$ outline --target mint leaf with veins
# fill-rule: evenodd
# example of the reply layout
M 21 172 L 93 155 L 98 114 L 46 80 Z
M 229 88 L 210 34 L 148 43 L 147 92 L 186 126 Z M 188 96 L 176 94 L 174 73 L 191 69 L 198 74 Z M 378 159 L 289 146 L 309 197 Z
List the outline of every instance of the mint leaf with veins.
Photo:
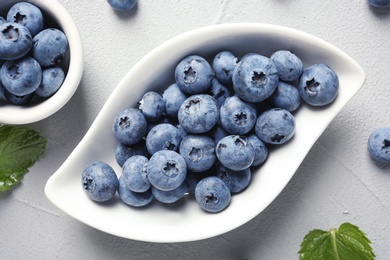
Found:
M 325 231 L 317 229 L 311 231 L 304 237 L 299 254 L 301 260 L 354 260 L 358 259 L 363 260 L 371 260 L 375 258 L 375 255 L 370 245 L 371 243 L 364 233 L 358 227 L 348 223 L 344 223 L 337 229 L 333 228 L 328 231 Z
M 0 125 L 0 191 L 5 191 L 10 189 L 20 182 L 28 171 L 28 169 L 45 153 L 47 144 L 47 139 L 43 137 L 36 131 L 29 128 L 4 125 Z

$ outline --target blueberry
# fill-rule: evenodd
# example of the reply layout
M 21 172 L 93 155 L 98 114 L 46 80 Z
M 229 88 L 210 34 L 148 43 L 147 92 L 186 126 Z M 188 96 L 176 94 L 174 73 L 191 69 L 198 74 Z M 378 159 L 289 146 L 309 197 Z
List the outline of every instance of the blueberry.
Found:
M 299 57 L 298 57 L 290 51 L 286 50 L 280 50 L 273 53 L 270 58 L 273 62 L 278 70 L 279 78 L 284 81 L 294 81 L 298 79 L 302 73 L 304 66 L 303 68 L 303 63 Z
M 129 108 L 119 112 L 115 118 L 112 126 L 112 130 L 114 135 L 118 141 L 126 145 L 132 145 L 137 143 L 146 135 L 147 131 L 147 121 L 143 115 L 138 109 L 134 108 Z
M 231 193 L 237 193 L 241 192 L 248 187 L 251 181 L 251 172 L 250 168 L 247 168 L 243 170 L 239 171 L 235 171 L 227 168 L 220 164 L 219 164 L 216 169 L 216 176 L 225 182 L 229 188 Z
M 107 0 L 107 1 L 111 7 L 115 9 L 117 11 L 122 12 L 126 12 L 131 10 L 136 6 L 137 2 L 137 0 Z
M 126 160 L 132 156 L 137 155 L 142 155 L 148 158 L 149 154 L 146 148 L 145 140 L 139 140 L 141 141 L 133 145 L 127 145 L 120 143 L 118 143 L 115 154 L 116 161 L 121 168 L 126 161 Z
M 163 191 L 158 189 L 153 186 L 152 186 L 151 190 L 154 197 L 157 201 L 168 204 L 177 202 L 179 200 L 184 197 L 187 192 L 187 186 L 185 182 L 183 182 L 180 186 L 172 190 L 167 191 Z
M 181 155 L 174 151 L 168 150 L 161 150 L 152 155 L 148 163 L 147 171 L 149 180 L 152 185 L 158 189 L 165 191 L 172 190 L 180 186 L 185 180 L 187 171 L 187 167 L 184 159 Z
M 338 93 L 339 85 L 339 80 L 337 75 L 335 71 L 328 66 L 324 64 L 314 64 L 304 70 L 299 80 L 298 87 L 299 92 L 302 99 L 307 103 L 314 106 L 323 106 L 328 104 L 332 102 L 336 97 Z
M 219 141 L 216 147 L 216 154 L 218 159 L 222 165 L 228 168 L 236 171 L 240 171 L 250 167 L 254 160 L 255 154 L 255 150 L 251 143 L 246 139 L 248 138 L 244 136 L 234 135 L 228 135 Z
M 126 160 L 122 168 L 122 175 L 127 186 L 131 190 L 135 192 L 144 192 L 149 189 L 151 185 L 148 179 L 147 174 L 147 166 L 148 160 L 145 156 L 139 155 L 135 155 Z
M 277 86 L 279 79 L 277 68 L 269 58 L 255 53 L 246 54 L 237 65 L 233 73 L 232 79 L 233 83 L 233 87 L 239 97 L 248 102 L 260 102 L 268 98 L 273 93 Z
M 257 117 L 257 113 L 255 107 L 248 103 L 242 100 L 236 95 L 227 99 L 221 107 L 220 110 L 220 123 L 223 128 L 227 133 L 231 134 L 242 135 L 247 133 L 254 127 Z
M 165 102 L 165 113 L 170 117 L 177 118 L 179 109 L 182 103 L 187 99 L 187 95 L 183 92 L 180 89 L 176 83 L 172 84 L 164 91 L 162 95 L 163 99 Z
M 195 189 L 195 198 L 198 203 L 202 209 L 208 212 L 215 213 L 219 212 L 225 209 L 229 204 L 231 200 L 231 193 L 228 186 L 224 181 L 219 178 L 215 176 L 211 176 L 203 179 L 198 183 Z
M 301 99 L 299 91 L 296 87 L 290 84 L 280 81 L 277 88 L 274 92 L 269 99 L 270 103 L 274 106 L 276 107 L 285 109 L 291 112 L 296 110 L 300 105 L 301 103 Z
M 26 27 L 30 32 L 32 36 L 34 36 L 43 29 L 44 23 L 44 18 L 42 13 L 40 9 L 34 5 L 30 3 L 24 2 L 19 2 L 12 6 L 9 10 L 7 14 L 7 21 L 20 24 Z
M 179 122 L 182 126 L 188 133 L 192 133 L 196 134 L 200 133 L 204 133 L 212 129 L 219 119 L 219 110 L 216 103 L 215 99 L 209 95 L 205 94 L 196 94 L 198 95 L 193 95 L 187 98 L 180 107 L 178 114 L 178 118 Z
M 152 155 L 158 151 L 163 150 L 169 150 L 178 151 L 182 138 L 179 131 L 176 127 L 172 125 L 167 123 L 162 123 L 164 124 L 159 124 L 152 128 L 147 135 L 146 140 L 146 147 L 150 155 Z
M 227 98 L 231 96 L 231 93 L 228 87 L 219 82 L 216 78 L 213 78 L 211 86 L 209 90 L 208 89 L 208 94 L 212 96 L 216 101 L 217 102 L 217 106 L 220 108 Z
M 180 153 L 183 157 L 186 162 L 187 169 L 194 172 L 200 172 L 205 171 L 211 168 L 216 161 L 215 148 L 215 144 L 212 138 L 204 135 L 189 135 L 183 139 L 180 145 Z
M 212 168 L 206 171 L 202 172 L 197 172 L 187 171 L 186 179 L 185 182 L 187 186 L 187 190 L 188 194 L 194 195 L 196 186 L 203 178 L 211 176 L 215 176 L 214 167 L 212 167 Z
M 368 3 L 373 6 L 376 7 L 386 7 L 390 6 L 390 0 L 368 0 Z
M 14 60 L 19 59 L 26 55 L 31 50 L 33 43 L 31 34 L 27 28 L 19 24 L 15 23 L 6 22 L 0 24 L 0 59 L 7 60 Z
M 372 159 L 377 162 L 386 164 L 390 164 L 390 128 L 378 128 L 371 133 L 368 140 L 368 151 Z
M 40 86 L 35 90 L 36 94 L 42 97 L 49 97 L 56 93 L 61 86 L 64 80 L 65 76 L 65 74 L 61 67 L 55 66 L 56 67 L 51 67 L 43 69 L 42 74 L 42 80 Z
M 29 56 L 25 56 L 22 58 L 17 60 L 11 61 L 6 61 L 3 65 L 0 71 L 0 76 L 2 83 L 6 90 L 15 95 L 22 96 L 27 95 L 34 92 L 38 88 L 41 83 L 42 77 L 42 70 L 38 62 L 34 59 Z
M 256 134 L 263 142 L 271 144 L 281 144 L 285 143 L 291 139 L 294 134 L 295 130 L 295 120 L 292 114 L 288 111 L 284 109 L 278 108 L 273 108 L 266 111 L 259 116 L 256 122 L 255 129 Z
M 179 87 L 184 93 L 191 94 L 196 94 L 203 93 L 211 84 L 213 76 L 213 71 L 210 65 L 203 57 L 196 55 L 190 55 L 181 60 L 177 65 L 174 72 L 175 80 Z
M 43 67 L 52 66 L 59 64 L 64 58 L 68 50 L 68 43 L 67 38 L 63 32 L 55 28 L 48 28 L 39 32 L 33 39 L 32 55 Z
M 231 84 L 232 82 L 232 77 L 234 69 L 238 63 L 238 59 L 232 52 L 225 50 L 220 52 L 214 57 L 212 64 L 212 68 L 214 69 L 215 75 L 218 80 L 224 84 Z
M 15 95 L 5 90 L 4 95 L 4 96 L 9 103 L 11 104 L 20 106 L 28 104 L 32 99 L 34 96 L 34 92 L 26 95 L 22 96 Z
M 251 166 L 258 166 L 264 163 L 266 159 L 268 156 L 268 149 L 265 143 L 255 134 L 251 134 L 248 136 L 248 140 L 250 144 L 251 143 L 255 151 L 255 155 L 254 160 Z
M 129 189 L 126 185 L 124 181 L 123 176 L 119 177 L 119 186 L 118 193 L 122 201 L 126 204 L 135 207 L 141 207 L 145 206 L 149 204 L 153 201 L 154 198 L 152 193 L 150 189 L 144 192 L 134 192 Z
M 140 110 L 148 121 L 155 121 L 161 118 L 164 112 L 165 108 L 165 104 L 163 99 L 161 95 L 158 93 L 154 91 L 150 91 L 145 93 L 139 102 L 139 108 Z
M 88 165 L 82 172 L 82 186 L 88 197 L 92 200 L 100 202 L 107 201 L 111 199 L 115 194 L 119 186 L 119 182 L 117 176 L 115 172 L 111 166 L 104 162 L 95 162 Z

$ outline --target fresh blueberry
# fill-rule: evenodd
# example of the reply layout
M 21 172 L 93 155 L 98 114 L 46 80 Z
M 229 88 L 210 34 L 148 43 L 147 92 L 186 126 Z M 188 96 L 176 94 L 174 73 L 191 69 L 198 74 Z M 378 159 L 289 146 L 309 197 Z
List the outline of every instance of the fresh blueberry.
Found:
M 154 197 L 157 201 L 168 204 L 177 202 L 179 200 L 184 197 L 187 192 L 187 187 L 186 182 L 183 182 L 180 186 L 172 190 L 167 191 L 163 191 L 156 188 L 157 187 L 152 186 L 151 190 Z
M 39 32 L 43 29 L 44 23 L 44 18 L 42 13 L 40 9 L 34 5 L 30 3 L 26 2 L 19 2 L 12 6 L 9 10 L 7 14 L 7 21 L 20 24 L 26 27 L 30 32 L 33 37 Z
M 127 145 L 120 143 L 118 143 L 115 154 L 116 161 L 121 168 L 125 162 L 127 159 L 135 155 L 142 155 L 148 158 L 149 154 L 146 148 L 145 140 L 142 139 L 141 141 L 133 145 Z
M 137 4 L 137 0 L 107 0 L 107 1 L 110 5 L 113 8 L 117 11 L 122 12 L 126 12 L 132 10 L 136 5 Z
M 277 68 L 269 58 L 255 53 L 246 54 L 237 65 L 233 73 L 232 79 L 233 83 L 233 87 L 239 97 L 248 102 L 260 102 L 268 98 L 274 91 L 277 87 L 279 79 Z
M 148 163 L 147 171 L 149 180 L 152 185 L 158 189 L 165 191 L 172 190 L 180 186 L 185 180 L 187 171 L 187 167 L 184 158 L 178 153 L 174 151 L 168 150 L 161 150 L 152 155 Z
M 38 88 L 41 83 L 42 77 L 42 71 L 41 67 L 37 61 L 29 56 L 25 56 L 22 58 L 17 60 L 11 61 L 6 61 L 3 65 L 0 71 L 0 77 L 3 85 L 7 91 L 15 95 L 24 96 L 34 92 Z
M 161 95 L 158 93 L 154 91 L 150 91 L 145 93 L 139 102 L 139 108 L 140 110 L 148 121 L 155 121 L 161 118 L 164 112 L 165 108 L 165 104 L 163 99 Z
M 135 155 L 126 160 L 122 168 L 122 175 L 127 186 L 131 190 L 135 192 L 144 192 L 149 189 L 151 185 L 148 179 L 147 174 L 147 166 L 148 160 L 145 156 L 139 155 Z
M 210 65 L 203 57 L 196 55 L 190 55 L 181 60 L 176 67 L 174 75 L 175 76 L 175 80 L 179 87 L 184 93 L 191 94 L 196 94 L 203 93 L 211 84 L 213 76 L 213 71 Z
M 302 73 L 303 69 L 303 64 L 302 60 L 290 51 L 286 50 L 280 50 L 273 53 L 270 58 L 273 62 L 278 70 L 279 78 L 284 81 L 294 81 L 298 79 Z
M 179 150 L 185 161 L 186 161 L 187 169 L 194 172 L 200 172 L 205 171 L 211 168 L 216 161 L 215 148 L 215 144 L 212 138 L 204 135 L 189 135 L 183 139 L 180 145 L 180 149 Z
M 159 124 L 152 128 L 147 135 L 146 140 L 146 147 L 150 155 L 152 155 L 158 151 L 163 150 L 169 150 L 178 151 L 182 138 L 179 131 L 176 127 L 172 125 L 167 123 L 162 123 L 164 124 Z
M 217 106 L 220 108 L 227 98 L 231 96 L 231 93 L 228 87 L 219 82 L 216 78 L 213 78 L 211 86 L 207 93 L 212 96 L 213 96 L 217 103 Z
M 119 184 L 118 193 L 122 201 L 126 204 L 135 207 L 141 207 L 145 206 L 149 204 L 153 201 L 154 198 L 152 193 L 150 189 L 144 192 L 134 192 L 130 190 L 127 186 L 124 181 L 123 176 L 119 177 Z
M 180 89 L 176 83 L 173 83 L 164 91 L 162 95 L 163 99 L 165 102 L 165 113 L 170 117 L 177 118 L 179 109 L 182 103 L 187 99 L 187 95 L 183 92 Z
M 20 106 L 28 104 L 32 99 L 34 96 L 34 92 L 26 95 L 22 96 L 15 95 L 5 90 L 4 95 L 5 99 L 11 104 Z
M 178 114 L 178 118 L 179 122 L 182 126 L 188 133 L 192 133 L 196 134 L 200 133 L 204 133 L 212 129 L 219 119 L 219 111 L 218 107 L 214 98 L 209 95 L 205 94 L 196 94 L 198 95 L 193 95 L 187 98 L 180 107 Z
M 196 186 L 199 182 L 201 180 L 204 178 L 211 176 L 215 176 L 214 167 L 213 167 L 208 170 L 203 172 L 197 172 L 187 171 L 186 179 L 185 182 L 187 186 L 187 190 L 188 194 L 194 195 Z
M 244 136 L 234 135 L 228 135 L 219 141 L 216 147 L 216 153 L 217 157 L 221 164 L 228 168 L 236 171 L 240 171 L 250 167 L 254 160 L 255 154 L 255 150 L 251 143 L 246 139 L 248 138 Z
M 215 176 L 211 176 L 203 179 L 198 183 L 195 189 L 195 198 L 198 203 L 202 209 L 208 212 L 215 213 L 219 212 L 223 210 L 230 204 L 231 198 L 231 193 L 229 188 L 225 182 L 219 178 Z
M 68 43 L 66 35 L 61 31 L 55 28 L 48 28 L 39 32 L 33 39 L 32 56 L 44 67 L 57 65 L 59 63 L 63 60 L 68 50 Z
M 147 131 L 147 122 L 145 118 L 139 109 L 133 108 L 129 108 L 119 112 L 115 118 L 112 126 L 112 130 L 114 135 L 118 141 L 126 145 L 131 145 L 136 144 L 141 141 L 142 138 L 146 135 Z
M 88 165 L 82 172 L 82 186 L 88 197 L 92 200 L 100 202 L 107 201 L 111 199 L 115 194 L 119 187 L 119 182 L 117 176 L 115 172 L 111 166 L 104 162 L 95 162 Z
M 232 82 L 232 77 L 234 69 L 238 63 L 238 59 L 232 52 L 225 50 L 220 52 L 214 57 L 212 64 L 212 67 L 218 80 L 224 84 L 231 84 Z
M 0 24 L 0 59 L 7 60 L 14 60 L 19 59 L 26 55 L 31 49 L 33 44 L 32 37 L 28 29 L 20 24 L 14 23 L 6 22 Z
M 257 118 L 257 113 L 255 107 L 248 103 L 242 100 L 236 95 L 235 96 L 229 97 L 220 108 L 220 123 L 223 128 L 226 132 L 230 134 L 241 135 L 248 133 L 254 126 Z
M 259 116 L 256 122 L 255 129 L 256 135 L 264 142 L 270 144 L 281 144 L 285 143 L 290 140 L 293 136 L 295 132 L 295 120 L 292 114 L 288 111 L 284 109 L 278 108 L 273 108 L 266 111 Z
M 251 172 L 250 168 L 246 168 L 246 169 L 240 171 L 236 171 L 229 169 L 220 164 L 219 163 L 216 169 L 216 176 L 225 182 L 229 188 L 231 193 L 238 193 L 242 191 L 248 187 L 251 181 Z
M 248 140 L 252 145 L 255 151 L 255 155 L 254 160 L 251 166 L 258 166 L 264 163 L 266 159 L 268 156 L 268 149 L 265 143 L 255 134 L 251 134 L 248 136 Z
M 373 6 L 376 7 L 389 7 L 390 5 L 390 0 L 368 0 L 368 3 Z
M 371 157 L 376 161 L 380 163 L 389 164 L 390 164 L 390 128 L 378 128 L 371 133 L 368 140 L 368 151 Z
M 299 80 L 298 87 L 299 92 L 302 99 L 307 103 L 314 106 L 323 106 L 328 104 L 332 102 L 336 97 L 338 93 L 339 85 L 339 80 L 337 75 L 335 71 L 328 66 L 324 64 L 314 64 L 304 70 Z
M 220 124 L 218 124 L 212 128 L 207 134 L 214 140 L 215 145 L 224 137 L 228 135 L 229 135 L 223 128 Z
M 42 74 L 42 80 L 40 86 L 35 90 L 36 94 L 42 97 L 49 97 L 56 93 L 57 91 L 61 86 L 64 80 L 65 76 L 65 74 L 61 67 L 55 66 L 57 67 L 51 67 L 43 69 Z
M 300 105 L 301 103 L 301 99 L 299 91 L 296 87 L 290 84 L 280 81 L 279 81 L 277 89 L 274 92 L 269 99 L 270 103 L 275 107 L 282 108 L 287 110 L 291 112 L 296 110 Z

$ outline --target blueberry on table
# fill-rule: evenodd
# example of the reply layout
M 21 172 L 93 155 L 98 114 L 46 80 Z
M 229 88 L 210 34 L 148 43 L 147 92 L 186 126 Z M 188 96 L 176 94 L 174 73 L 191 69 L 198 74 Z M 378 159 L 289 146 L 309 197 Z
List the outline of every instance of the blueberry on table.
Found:
M 215 126 L 219 119 L 219 110 L 216 102 L 214 98 L 209 95 L 205 94 L 195 94 L 186 99 L 180 107 L 178 114 L 178 118 L 179 122 L 185 130 L 189 133 L 199 134 L 200 133 L 204 133 L 210 130 Z
M 279 81 L 277 89 L 274 92 L 269 99 L 270 103 L 275 107 L 282 108 L 287 110 L 291 112 L 297 110 L 301 103 L 301 99 L 299 91 L 296 87 L 290 84 L 280 81 Z
M 184 158 L 178 153 L 174 151 L 168 150 L 161 150 L 152 155 L 148 163 L 147 171 L 149 180 L 151 184 L 155 187 L 160 190 L 166 191 L 175 189 L 181 185 L 185 181 L 187 171 L 187 167 Z
M 237 95 L 245 101 L 257 103 L 266 99 L 273 93 L 277 86 L 279 81 L 278 71 L 275 65 L 269 58 L 256 53 L 247 53 L 237 65 L 233 73 L 232 79 L 233 83 L 233 87 Z
M 134 192 L 129 189 L 125 183 L 123 179 L 123 176 L 119 176 L 119 184 L 118 193 L 120 197 L 121 200 L 126 204 L 135 207 L 141 207 L 145 206 L 149 204 L 153 201 L 153 195 L 150 188 L 144 192 Z
M 233 72 L 239 60 L 238 59 L 232 52 L 225 50 L 220 52 L 214 57 L 212 64 L 212 67 L 215 73 L 216 78 L 222 83 L 225 84 L 231 84 L 232 82 L 232 78 Z
M 262 113 L 258 118 L 256 122 L 255 129 L 256 135 L 265 143 L 278 145 L 283 144 L 290 140 L 293 136 L 295 132 L 295 120 L 292 114 L 288 111 L 284 109 L 278 108 L 272 108 Z
M 222 127 L 226 132 L 230 134 L 243 135 L 248 133 L 254 126 L 257 118 L 257 114 L 256 109 L 253 105 L 240 99 L 237 95 L 225 99 L 226 100 L 220 109 L 220 123 Z
M 144 94 L 141 99 L 138 103 L 138 107 L 145 117 L 146 121 L 156 121 L 161 118 L 164 112 L 165 108 L 165 102 L 160 94 L 154 91 L 149 91 Z
M 18 96 L 24 96 L 34 92 L 40 85 L 42 80 L 42 71 L 41 67 L 37 61 L 29 56 L 27 55 L 19 59 L 11 61 L 6 61 L 1 68 L 0 73 L 0 77 L 3 85 L 6 90 L 11 93 Z
M 194 172 L 202 172 L 207 170 L 211 168 L 216 161 L 215 148 L 215 144 L 213 139 L 205 135 L 187 135 L 182 141 L 180 145 L 180 153 L 183 157 L 186 162 L 187 169 Z
M 390 128 L 378 128 L 371 133 L 368 140 L 368 151 L 371 157 L 371 158 L 380 163 L 389 164 L 390 164 Z
M 115 118 L 112 127 L 112 131 L 114 135 L 120 143 L 127 145 L 132 145 L 136 144 L 141 141 L 142 138 L 146 135 L 147 131 L 147 122 L 144 116 L 139 109 L 133 108 L 129 108 L 119 112 Z
M 195 199 L 202 209 L 208 212 L 215 213 L 219 212 L 225 209 L 229 204 L 231 200 L 231 193 L 229 188 L 225 182 L 219 178 L 215 176 L 211 176 L 203 179 L 196 185 L 195 192 Z
M 299 80 L 298 84 L 298 88 L 301 98 L 307 103 L 313 106 L 324 106 L 331 103 L 336 97 L 338 93 L 339 85 L 339 80 L 337 75 L 335 71 L 328 66 L 324 64 L 314 64 L 304 70 Z
M 303 63 L 299 57 L 298 57 L 290 51 L 286 50 L 280 50 L 273 53 L 270 58 L 273 62 L 275 65 L 278 71 L 280 80 L 287 81 L 294 81 L 298 79 L 302 73 L 303 69 L 304 68 Z
M 82 186 L 87 195 L 90 199 L 98 202 L 102 202 L 110 200 L 115 194 L 119 187 L 119 182 L 117 176 L 115 172 L 111 166 L 104 162 L 98 162 L 90 163 L 82 172 L 81 180 Z
M 233 135 L 228 135 L 219 141 L 216 147 L 216 155 L 220 163 L 227 168 L 237 171 L 240 171 L 250 167 L 254 160 L 255 155 L 255 151 L 252 145 L 245 136 Z
M 179 87 L 184 93 L 191 94 L 198 94 L 203 92 L 210 87 L 213 77 L 213 71 L 211 65 L 202 57 L 198 55 L 190 55 L 181 60 L 177 65 L 174 72 L 175 80 Z
M 68 50 L 68 43 L 66 35 L 61 31 L 55 28 L 48 28 L 39 32 L 33 39 L 32 56 L 44 67 L 53 66 L 59 64 L 64 58 Z
M 65 74 L 61 67 L 56 66 L 54 67 L 44 68 L 42 72 L 42 80 L 40 86 L 36 89 L 35 93 L 40 96 L 43 97 L 49 97 L 55 94 L 61 86 L 65 78 Z
M 389 7 L 390 5 L 390 0 L 368 0 L 368 3 L 373 6 L 376 7 Z
M 30 31 L 26 27 L 16 23 L 4 22 L 6 23 L 0 23 L 0 59 L 7 60 L 15 60 L 21 58 L 27 54 L 31 49 L 33 44 L 32 37 Z
M 179 149 L 180 143 L 182 139 L 181 135 L 178 129 L 174 126 L 170 124 L 166 123 L 162 123 L 155 126 L 150 130 L 146 137 L 146 147 L 148 152 L 152 155 L 158 151 L 163 150 L 169 150 L 178 151 Z
M 135 192 L 144 192 L 149 189 L 151 185 L 147 176 L 147 166 L 148 160 L 145 156 L 139 155 L 135 155 L 127 159 L 122 168 L 122 173 L 123 179 L 129 189 Z
M 26 27 L 30 32 L 32 36 L 34 36 L 43 29 L 44 25 L 44 18 L 42 13 L 40 9 L 34 5 L 30 3 L 26 2 L 19 2 L 12 6 L 9 10 L 7 14 L 7 21 L 20 24 Z
M 117 11 L 121 12 L 125 12 L 129 11 L 133 9 L 137 3 L 137 1 L 135 0 L 107 0 L 107 1 L 110 5 L 113 8 Z

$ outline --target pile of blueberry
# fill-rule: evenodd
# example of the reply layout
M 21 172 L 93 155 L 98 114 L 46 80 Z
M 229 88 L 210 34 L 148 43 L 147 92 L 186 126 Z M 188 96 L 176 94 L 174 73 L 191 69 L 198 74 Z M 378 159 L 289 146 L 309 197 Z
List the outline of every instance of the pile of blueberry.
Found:
M 298 109 L 302 100 L 312 106 L 324 106 L 330 104 L 337 96 L 339 85 L 338 75 L 325 64 L 317 64 L 304 68 L 301 59 L 288 50 L 280 50 L 273 53 L 269 58 L 257 53 L 248 53 L 239 60 L 232 52 L 225 50 L 216 54 L 211 63 L 199 55 L 191 55 L 183 59 L 177 64 L 174 74 L 175 82 L 161 94 L 154 91 L 146 92 L 138 103 L 138 107 L 131 107 L 119 112 L 113 122 L 112 131 L 118 141 L 116 156 L 117 163 L 122 167 L 122 175 L 118 178 L 112 167 L 102 161 L 87 165 L 82 174 L 82 185 L 89 197 L 96 201 L 105 201 L 111 199 L 117 190 L 122 201 L 131 206 L 138 207 L 147 205 L 154 199 L 163 203 L 174 203 L 187 194 L 194 195 L 201 208 L 208 212 L 220 212 L 229 205 L 232 194 L 240 193 L 250 184 L 253 167 L 258 167 L 264 163 L 268 155 L 269 147 L 284 144 L 293 137 L 295 130 L 294 111 Z
M 44 98 L 52 96 L 61 86 L 64 80 L 65 74 L 60 65 L 68 50 L 68 42 L 66 36 L 61 30 L 54 28 L 45 28 L 44 16 L 38 7 L 28 2 L 20 2 L 13 5 L 8 11 L 5 18 L 0 16 L 0 97 L 4 96 L 9 103 L 16 105 L 24 105 L 30 102 L 34 95 Z

